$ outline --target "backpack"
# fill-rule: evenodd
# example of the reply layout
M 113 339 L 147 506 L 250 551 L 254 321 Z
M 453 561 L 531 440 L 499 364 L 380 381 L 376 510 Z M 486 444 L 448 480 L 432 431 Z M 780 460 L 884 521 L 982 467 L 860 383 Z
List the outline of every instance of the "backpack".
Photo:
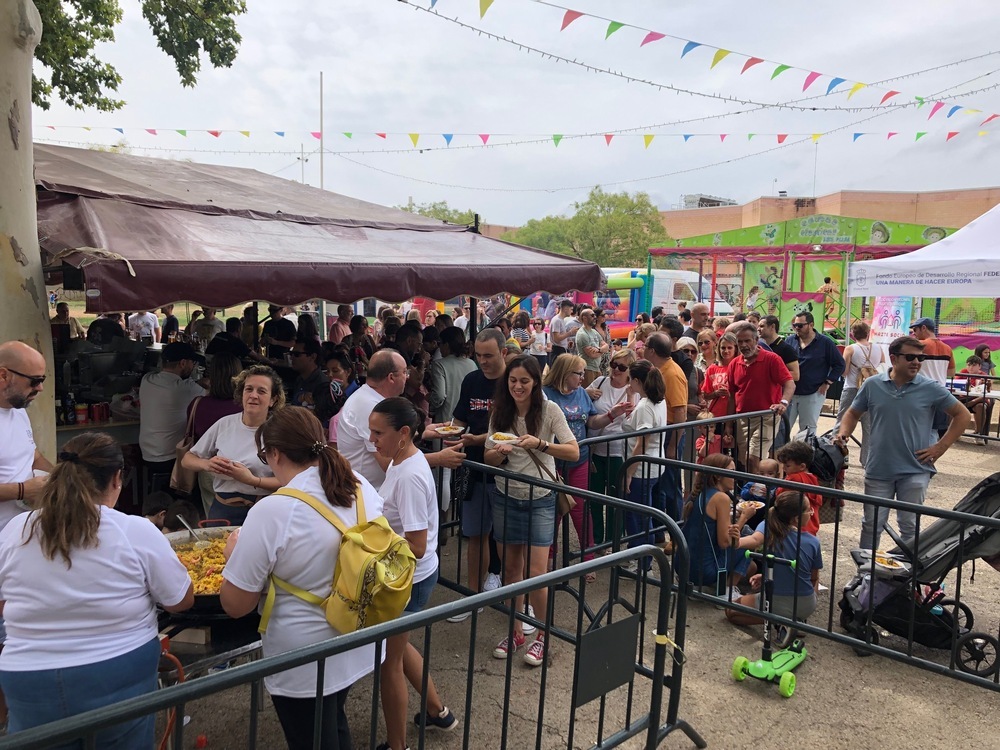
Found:
M 818 437 L 811 427 L 798 433 L 796 440 L 808 444 L 814 451 L 813 458 L 808 470 L 822 483 L 830 483 L 835 482 L 839 473 L 846 463 L 846 449 L 842 449 L 834 443 L 835 434 L 832 430 Z
M 306 503 L 342 533 L 342 540 L 333 576 L 330 596 L 323 598 L 271 574 L 259 630 L 262 634 L 266 631 L 277 587 L 323 609 L 327 623 L 342 634 L 395 619 L 401 615 L 410 598 L 416 559 L 405 539 L 394 532 L 383 515 L 367 522 L 361 486 L 357 490 L 356 504 L 358 523 L 348 529 L 331 509 L 311 495 L 286 486 L 273 494 L 293 497 Z
M 870 357 L 873 345 L 871 343 L 868 349 L 865 353 L 865 363 L 859 369 L 856 385 L 860 389 L 865 380 L 878 374 L 878 370 L 871 364 Z

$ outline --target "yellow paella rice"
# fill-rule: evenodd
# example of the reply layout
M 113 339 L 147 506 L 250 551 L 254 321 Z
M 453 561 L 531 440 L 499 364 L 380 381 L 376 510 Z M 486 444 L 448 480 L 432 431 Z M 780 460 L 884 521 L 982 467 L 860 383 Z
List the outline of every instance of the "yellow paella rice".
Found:
M 179 559 L 185 567 L 194 585 L 194 594 L 199 595 L 214 595 L 220 592 L 223 579 L 221 573 L 225 565 L 225 559 L 223 553 L 228 535 L 215 538 L 205 548 L 197 548 L 194 542 L 177 545 L 175 551 Z

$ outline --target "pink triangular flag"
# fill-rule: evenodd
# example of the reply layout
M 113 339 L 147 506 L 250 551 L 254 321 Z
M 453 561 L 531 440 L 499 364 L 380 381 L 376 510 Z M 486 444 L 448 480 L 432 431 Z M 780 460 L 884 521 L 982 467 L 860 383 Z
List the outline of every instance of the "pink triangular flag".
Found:
M 724 142 L 728 134 L 720 134 L 720 141 L 723 142 Z
M 376 132 L 375 135 L 383 139 L 385 139 L 387 138 L 387 134 L 383 132 L 381 133 Z
M 145 129 L 146 132 L 152 135 L 157 135 L 157 130 L 155 129 Z
M 764 62 L 763 58 L 751 57 L 746 61 L 741 71 L 741 75 L 753 66 Z
M 946 142 L 951 140 L 953 138 L 959 134 L 959 132 L 957 131 L 951 131 L 947 133 Z
M 898 132 L 889 132 L 887 135 L 887 140 L 890 139 L 895 136 L 898 135 Z
M 810 72 L 805 79 L 805 81 L 802 90 L 803 92 L 807 90 L 822 74 L 818 72 Z
M 322 133 L 319 131 L 311 131 L 311 135 L 317 140 L 321 139 Z
M 981 123 L 981 126 L 986 124 L 990 122 L 995 119 L 1000 118 L 1000 114 L 993 114 Z
M 614 136 L 613 134 L 605 134 L 606 145 L 610 145 L 611 142 Z
M 54 131 L 56 130 L 55 126 L 48 125 L 45 127 Z
M 885 103 L 889 99 L 899 94 L 899 91 L 890 90 L 883 96 L 880 102 L 880 105 Z
M 945 106 L 945 103 L 939 101 L 934 104 L 929 115 L 928 120 L 932 118 L 939 110 Z
M 788 134 L 777 134 L 777 141 L 779 144 L 784 143 L 788 136 Z
M 585 15 L 583 12 L 572 10 L 567 10 L 564 16 L 561 27 L 561 31 L 563 30 L 574 21 L 581 17 Z
M 483 144 L 486 145 L 491 135 L 487 134 L 480 134 L 479 137 L 480 137 Z
M 665 38 L 665 34 L 653 31 L 650 31 L 644 38 L 640 45 L 640 47 L 644 46 L 649 43 L 655 42 Z

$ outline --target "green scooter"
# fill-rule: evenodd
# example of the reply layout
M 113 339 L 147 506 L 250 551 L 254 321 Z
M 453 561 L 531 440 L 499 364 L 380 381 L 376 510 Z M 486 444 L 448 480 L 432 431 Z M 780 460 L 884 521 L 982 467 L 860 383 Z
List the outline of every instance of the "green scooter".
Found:
M 749 676 L 759 680 L 778 683 L 779 693 L 782 697 L 789 698 L 794 694 L 796 683 L 795 669 L 805 661 L 808 653 L 801 639 L 795 638 L 788 647 L 772 652 L 771 631 L 771 623 L 765 617 L 764 622 L 764 641 L 760 660 L 751 662 L 748 658 L 741 656 L 736 658 L 732 667 L 732 676 L 737 681 L 743 681 Z M 798 561 L 778 558 L 773 555 L 754 552 L 747 550 L 746 557 L 761 564 L 763 584 L 763 610 L 765 614 L 769 613 L 773 587 L 773 580 L 770 574 L 773 566 L 778 564 L 789 565 L 794 571 Z

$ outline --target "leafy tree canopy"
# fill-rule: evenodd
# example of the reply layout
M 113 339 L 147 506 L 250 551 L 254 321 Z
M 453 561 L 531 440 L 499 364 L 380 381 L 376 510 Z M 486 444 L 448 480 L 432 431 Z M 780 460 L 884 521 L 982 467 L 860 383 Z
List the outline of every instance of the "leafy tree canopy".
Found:
M 34 0 L 44 25 L 42 37 L 34 55 L 44 68 L 33 76 L 33 103 L 48 110 L 53 94 L 78 109 L 91 106 L 104 111 L 112 111 L 124 106 L 124 101 L 113 97 L 123 79 L 113 65 L 98 59 L 95 49 L 98 43 L 115 41 L 115 27 L 123 17 L 118 0 Z M 242 39 L 236 29 L 236 17 L 246 12 L 245 0 L 140 0 L 140 8 L 151 29 L 159 47 L 174 60 L 182 85 L 195 86 L 204 52 L 214 67 L 229 67 L 235 59 Z
M 422 204 L 416 204 L 411 200 L 406 205 L 396 206 L 398 209 L 454 224 L 465 225 L 471 225 L 475 223 L 475 213 L 471 208 L 464 211 L 450 208 L 446 200 Z
M 523 228 L 504 235 L 504 239 L 547 250 L 586 259 L 607 267 L 645 266 L 649 247 L 665 244 L 669 239 L 661 221 L 659 211 L 646 193 L 606 193 L 599 187 L 594 187 L 585 201 L 574 203 L 575 214 L 571 217 L 549 216 L 542 219 L 529 221 Z

